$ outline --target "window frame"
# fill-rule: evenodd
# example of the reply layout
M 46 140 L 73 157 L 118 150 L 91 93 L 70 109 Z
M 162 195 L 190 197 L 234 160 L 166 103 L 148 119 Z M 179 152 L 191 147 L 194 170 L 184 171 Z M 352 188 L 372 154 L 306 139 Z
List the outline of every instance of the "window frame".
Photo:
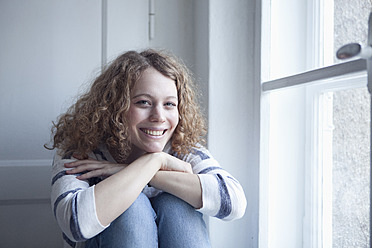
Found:
M 334 90 L 361 87 L 367 80 L 367 65 L 366 60 L 360 59 L 324 67 L 322 65 L 329 65 L 332 58 L 324 54 L 322 47 L 316 39 L 320 39 L 324 44 L 330 44 L 329 31 L 333 25 L 333 21 L 326 21 L 320 16 L 326 11 L 333 9 L 333 1 L 315 0 L 309 0 L 307 5 L 311 15 L 307 16 L 307 36 L 313 38 L 306 44 L 307 51 L 316 51 L 321 56 L 306 56 L 307 68 L 318 68 L 320 69 L 308 70 L 300 73 L 271 80 L 268 80 L 270 67 L 262 62 L 261 83 L 261 153 L 260 158 L 261 162 L 260 171 L 260 228 L 259 241 L 260 247 L 269 247 L 269 224 L 268 210 L 269 206 L 269 165 L 270 115 L 270 93 L 278 90 L 301 86 L 306 87 L 306 123 L 313 123 L 306 127 L 306 139 L 305 143 L 306 151 L 306 176 L 305 187 L 306 196 L 305 203 L 305 211 L 303 231 L 303 247 L 329 247 L 333 242 L 324 238 L 324 232 L 332 232 L 326 212 L 329 211 L 329 202 L 324 206 L 326 192 L 329 188 L 329 182 L 324 182 L 318 179 L 331 172 L 321 165 L 328 162 L 322 160 L 320 155 L 323 147 L 319 145 L 324 137 L 316 125 L 325 124 L 323 118 L 317 118 L 325 112 L 319 103 L 326 94 Z M 261 36 L 261 57 L 263 62 L 270 58 L 270 49 L 263 49 L 271 39 L 270 32 L 264 31 L 270 24 L 270 0 L 262 1 Z

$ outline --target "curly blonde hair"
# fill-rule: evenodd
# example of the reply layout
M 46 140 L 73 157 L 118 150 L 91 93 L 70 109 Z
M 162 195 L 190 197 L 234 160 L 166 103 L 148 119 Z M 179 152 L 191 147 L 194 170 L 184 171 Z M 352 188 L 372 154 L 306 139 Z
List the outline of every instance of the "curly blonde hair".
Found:
M 101 144 L 105 144 L 116 151 L 122 161 L 130 155 L 131 145 L 128 139 L 128 126 L 127 121 L 124 117 L 129 110 L 130 102 L 130 94 L 135 84 L 146 69 L 152 67 L 164 75 L 175 81 L 178 94 L 178 100 L 179 122 L 172 137 L 172 149 L 179 154 L 186 154 L 199 143 L 204 142 L 203 137 L 206 133 L 206 123 L 196 99 L 195 86 L 191 74 L 184 64 L 175 57 L 163 51 L 149 49 L 141 52 L 129 51 L 119 56 L 95 79 L 88 92 L 81 96 L 67 111 L 58 118 L 57 123 L 53 122 L 52 135 L 52 145 L 49 149 L 59 148 L 66 154 L 70 154 L 76 152 L 84 156 L 93 151 Z

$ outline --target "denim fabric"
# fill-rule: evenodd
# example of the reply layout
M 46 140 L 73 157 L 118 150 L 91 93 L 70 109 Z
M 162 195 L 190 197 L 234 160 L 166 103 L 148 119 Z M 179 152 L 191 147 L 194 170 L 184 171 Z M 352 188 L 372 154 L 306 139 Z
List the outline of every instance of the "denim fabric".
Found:
M 168 193 L 162 193 L 155 197 L 149 200 L 145 194 L 141 193 L 134 203 L 105 230 L 93 238 L 86 241 L 86 248 L 108 247 L 113 248 L 119 247 L 124 248 L 151 248 L 155 247 L 168 248 L 204 248 L 211 247 L 206 226 L 201 213 L 196 211 L 193 207 L 184 201 Z

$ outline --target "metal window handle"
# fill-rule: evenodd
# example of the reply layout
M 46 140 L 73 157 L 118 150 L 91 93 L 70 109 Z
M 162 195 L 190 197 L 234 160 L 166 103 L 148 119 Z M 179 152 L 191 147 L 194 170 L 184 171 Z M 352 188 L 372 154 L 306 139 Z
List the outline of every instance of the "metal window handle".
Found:
M 362 47 L 360 44 L 356 43 L 351 43 L 346 45 L 345 45 L 338 49 L 336 55 L 338 59 L 348 59 L 357 56 L 363 59 L 370 59 L 372 56 L 372 47 L 370 46 Z
M 358 56 L 363 59 L 366 59 L 367 65 L 367 76 L 368 80 L 367 88 L 368 86 L 368 90 L 372 95 L 372 11 L 369 16 L 368 25 L 368 44 L 366 47 L 362 47 L 360 44 L 356 43 L 352 43 L 345 45 L 338 49 L 336 55 L 338 59 L 346 59 L 351 58 L 355 56 Z M 371 181 L 371 209 L 372 207 L 372 179 Z M 372 216 L 371 218 L 371 238 L 372 236 Z M 371 248 L 372 246 L 372 237 L 371 239 Z M 371 180 L 372 178 L 372 172 L 371 174 Z

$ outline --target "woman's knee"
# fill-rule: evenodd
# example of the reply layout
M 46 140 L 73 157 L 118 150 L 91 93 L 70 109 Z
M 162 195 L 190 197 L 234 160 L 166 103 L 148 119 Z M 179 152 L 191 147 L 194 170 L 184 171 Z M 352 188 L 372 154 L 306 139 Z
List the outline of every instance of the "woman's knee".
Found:
M 154 222 L 156 215 L 147 196 L 142 193 L 141 193 L 128 209 L 121 214 L 118 218 L 113 221 L 111 225 L 114 224 L 119 224 L 123 226 L 129 226 L 132 230 L 134 226 L 138 225 L 140 226 L 146 223 L 146 224 Z
M 145 195 L 141 193 L 132 205 L 110 224 L 110 226 L 94 238 L 87 242 L 87 247 L 131 247 L 129 248 L 138 247 L 158 247 L 157 227 L 155 221 L 156 216 L 149 200 Z
M 187 212 L 192 211 L 190 212 L 195 212 L 195 210 L 191 205 L 179 198 L 175 196 L 168 193 L 161 193 L 161 194 L 152 199 L 151 200 L 152 205 L 155 210 L 158 214 L 162 212 L 167 213 L 173 213 L 182 212 L 186 210 Z
M 162 194 L 150 200 L 157 215 L 156 223 L 158 224 L 159 247 L 210 247 L 208 232 L 202 214 L 194 209 L 191 205 L 179 198 L 167 193 L 162 193 Z
M 195 221 L 204 224 L 203 215 L 188 203 L 177 197 L 167 193 L 163 193 L 150 200 L 156 213 L 158 221 L 162 219 L 168 220 L 174 224 L 177 224 L 177 220 L 183 221 L 187 220 L 189 223 Z

